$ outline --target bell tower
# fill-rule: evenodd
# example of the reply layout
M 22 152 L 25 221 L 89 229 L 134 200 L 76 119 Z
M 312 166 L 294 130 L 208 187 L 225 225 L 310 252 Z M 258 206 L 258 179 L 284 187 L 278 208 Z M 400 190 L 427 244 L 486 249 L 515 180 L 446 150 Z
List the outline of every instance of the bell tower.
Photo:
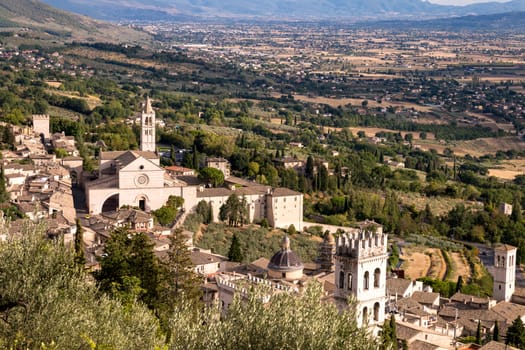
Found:
M 335 260 L 335 280 L 336 286 L 335 297 L 346 300 L 351 297 L 356 301 L 357 305 L 356 313 L 358 326 L 364 326 L 384 323 L 385 317 L 386 295 L 387 245 L 387 234 L 382 233 L 382 227 L 378 225 L 360 229 L 353 233 L 345 233 L 337 238 Z
M 140 151 L 149 151 L 154 152 L 156 151 L 155 130 L 155 111 L 152 109 L 150 97 L 146 97 L 146 100 L 142 107 L 141 116 L 141 128 Z
M 494 267 L 493 298 L 499 301 L 510 301 L 515 289 L 515 278 L 516 262 L 517 248 L 509 245 L 504 244 L 494 248 Z

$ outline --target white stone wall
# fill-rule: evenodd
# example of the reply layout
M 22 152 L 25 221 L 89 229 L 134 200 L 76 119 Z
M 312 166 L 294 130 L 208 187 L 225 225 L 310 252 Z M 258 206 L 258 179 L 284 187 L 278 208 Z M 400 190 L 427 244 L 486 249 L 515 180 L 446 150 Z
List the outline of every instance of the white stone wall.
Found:
M 49 124 L 50 122 L 49 115 L 33 115 L 33 129 L 36 134 L 43 134 L 45 139 L 49 139 L 50 137 L 50 129 Z
M 303 195 L 281 196 L 272 196 L 271 194 L 266 197 L 267 205 L 267 218 L 271 226 L 281 228 L 288 228 L 292 223 L 297 230 L 302 230 L 303 226 Z
M 499 300 L 509 301 L 514 293 L 515 289 L 515 280 L 516 258 L 517 249 L 507 250 L 502 250 L 496 249 L 495 252 L 494 269 L 493 296 L 496 300 L 501 301 Z

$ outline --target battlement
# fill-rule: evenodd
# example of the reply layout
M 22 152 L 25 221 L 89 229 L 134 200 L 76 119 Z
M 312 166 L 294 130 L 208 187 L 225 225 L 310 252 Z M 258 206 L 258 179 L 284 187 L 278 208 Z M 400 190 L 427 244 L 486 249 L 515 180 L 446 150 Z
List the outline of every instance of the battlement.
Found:
M 336 256 L 347 256 L 353 258 L 362 258 L 386 254 L 387 252 L 387 247 L 388 235 L 379 230 L 379 232 L 375 232 L 368 230 L 359 229 L 352 233 L 344 233 L 337 238 L 336 243 Z
M 48 121 L 50 118 L 50 116 L 46 114 L 33 114 L 32 117 L 33 121 L 37 120 L 38 121 L 45 120 L 43 121 Z

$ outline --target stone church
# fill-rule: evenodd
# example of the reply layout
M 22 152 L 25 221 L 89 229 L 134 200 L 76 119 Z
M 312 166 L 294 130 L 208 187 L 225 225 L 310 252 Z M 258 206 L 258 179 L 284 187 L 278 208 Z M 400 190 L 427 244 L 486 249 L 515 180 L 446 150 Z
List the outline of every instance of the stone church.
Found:
M 220 206 L 225 203 L 229 196 L 234 193 L 246 200 L 249 222 L 256 222 L 266 218 L 272 227 L 286 228 L 293 224 L 300 231 L 303 225 L 303 194 L 284 188 L 274 188 L 238 178 L 229 175 L 229 164 L 222 164 L 228 161 L 216 162 L 207 162 L 210 167 L 217 163 L 219 169 L 226 173 L 225 186 L 220 188 L 208 188 L 195 176 L 179 176 L 169 173 L 160 166 L 160 159 L 156 153 L 155 134 L 155 112 L 151 105 L 151 100 L 147 98 L 141 110 L 141 140 L 140 150 L 116 151 L 100 152 L 98 178 L 85 182 L 86 200 L 90 215 L 115 210 L 123 206 L 137 207 L 145 211 L 155 210 L 163 206 L 171 195 L 184 197 L 184 208 L 188 213 L 195 208 L 200 201 L 204 200 L 213 208 L 214 220 L 217 220 Z

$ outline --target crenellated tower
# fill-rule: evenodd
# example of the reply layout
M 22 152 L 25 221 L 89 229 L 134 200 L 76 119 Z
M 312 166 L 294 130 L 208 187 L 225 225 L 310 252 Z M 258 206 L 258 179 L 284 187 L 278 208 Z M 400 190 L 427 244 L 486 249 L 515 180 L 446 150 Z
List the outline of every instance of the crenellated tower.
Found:
M 146 100 L 142 107 L 141 116 L 141 128 L 140 151 L 149 151 L 154 152 L 156 151 L 155 118 L 155 112 L 151 105 L 151 100 L 146 96 Z
M 356 314 L 358 326 L 377 324 L 382 324 L 385 319 L 387 256 L 387 234 L 383 234 L 382 227 L 378 225 L 365 228 L 352 233 L 345 233 L 337 238 L 335 260 L 335 277 L 336 289 L 335 296 L 346 300 L 350 297 L 357 302 Z

